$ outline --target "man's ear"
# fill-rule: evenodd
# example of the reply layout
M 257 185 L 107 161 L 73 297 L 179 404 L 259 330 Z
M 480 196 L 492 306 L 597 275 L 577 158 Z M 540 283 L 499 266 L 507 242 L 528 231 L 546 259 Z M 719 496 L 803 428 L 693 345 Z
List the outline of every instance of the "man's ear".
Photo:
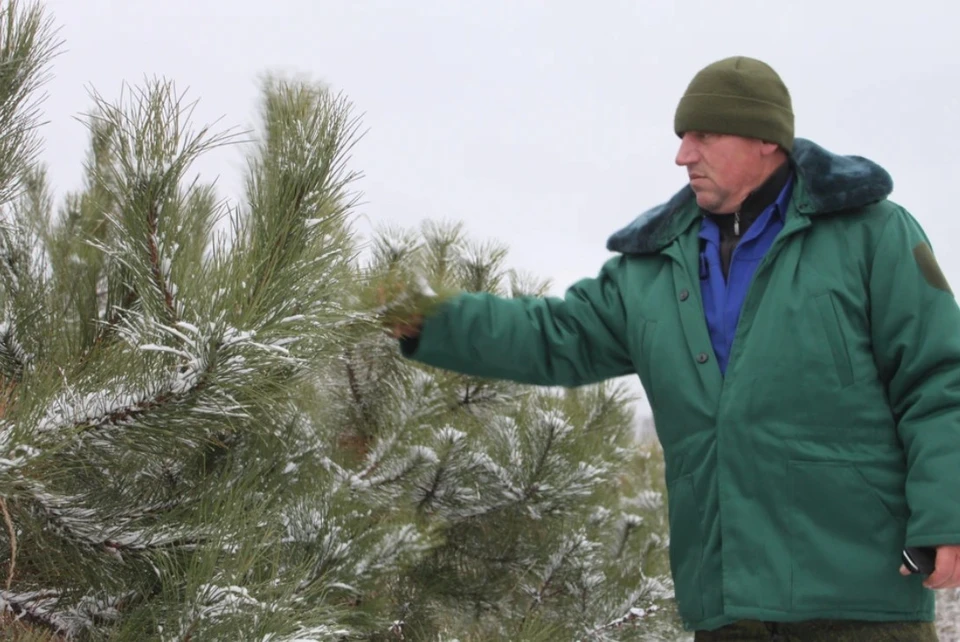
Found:
M 760 150 L 762 156 L 769 156 L 775 153 L 780 149 L 780 145 L 776 143 L 766 141 L 762 141 Z

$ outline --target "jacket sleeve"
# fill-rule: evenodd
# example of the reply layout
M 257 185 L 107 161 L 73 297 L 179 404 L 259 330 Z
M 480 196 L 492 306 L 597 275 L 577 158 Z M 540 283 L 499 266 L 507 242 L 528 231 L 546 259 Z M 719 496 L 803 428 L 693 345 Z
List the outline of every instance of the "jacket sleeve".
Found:
M 924 231 L 910 214 L 899 208 L 891 216 L 877 242 L 870 279 L 871 322 L 875 357 L 882 376 L 887 385 L 889 399 L 907 459 L 906 495 L 910 510 L 906 541 L 907 546 L 930 546 L 960 544 L 960 493 L 957 486 L 960 469 L 960 309 L 934 256 Z
M 401 350 L 406 357 L 425 364 L 473 376 L 508 380 L 535 385 L 574 387 L 632 373 L 634 369 L 627 346 L 625 311 L 618 282 L 618 264 L 624 259 L 618 256 L 608 260 L 596 278 L 583 279 L 568 288 L 563 297 L 527 297 L 505 298 L 486 293 L 461 293 L 441 304 L 433 314 L 425 319 L 419 337 L 415 340 L 401 341 Z

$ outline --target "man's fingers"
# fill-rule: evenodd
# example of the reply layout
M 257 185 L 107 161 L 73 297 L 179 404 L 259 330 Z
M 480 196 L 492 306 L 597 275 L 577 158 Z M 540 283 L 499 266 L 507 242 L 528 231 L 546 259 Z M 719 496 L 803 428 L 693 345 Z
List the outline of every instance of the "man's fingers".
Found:
M 950 547 L 949 551 L 954 561 L 953 571 L 940 588 L 955 588 L 960 587 L 960 552 L 954 547 Z
M 940 588 L 948 589 L 951 588 L 956 588 L 960 587 L 960 562 L 955 567 L 954 573 L 944 583 Z
M 906 566 L 901 564 L 900 569 L 900 574 L 904 576 L 908 576 L 912 573 L 908 570 Z
M 420 317 L 418 316 L 414 318 L 413 323 L 396 324 L 389 328 L 389 332 L 394 339 L 411 338 L 419 335 L 421 328 Z
M 947 587 L 957 571 L 957 552 L 950 547 L 939 547 L 937 550 L 935 570 L 927 579 L 924 584 L 927 588 L 938 589 Z

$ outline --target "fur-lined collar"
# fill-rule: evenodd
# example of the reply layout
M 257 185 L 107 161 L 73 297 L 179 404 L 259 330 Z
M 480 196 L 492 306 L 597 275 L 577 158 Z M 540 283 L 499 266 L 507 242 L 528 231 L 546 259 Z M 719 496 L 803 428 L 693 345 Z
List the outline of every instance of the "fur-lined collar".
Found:
M 883 200 L 889 196 L 893 188 L 892 179 L 888 172 L 874 162 L 859 156 L 843 156 L 832 153 L 806 139 L 797 138 L 790 159 L 797 174 L 799 189 L 794 190 L 798 212 L 809 215 L 847 211 Z M 643 213 L 627 226 L 613 234 L 607 241 L 607 249 L 613 252 L 640 254 L 657 252 L 671 242 L 693 221 L 683 214 L 694 209 L 685 207 L 694 196 L 689 186 L 685 186 L 668 201 Z

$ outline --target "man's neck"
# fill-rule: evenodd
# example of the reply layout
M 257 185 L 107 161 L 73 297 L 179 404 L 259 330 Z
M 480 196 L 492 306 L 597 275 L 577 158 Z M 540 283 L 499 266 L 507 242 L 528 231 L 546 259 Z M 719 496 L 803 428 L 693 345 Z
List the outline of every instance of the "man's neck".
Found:
M 720 228 L 722 236 L 742 236 L 750 226 L 768 206 L 775 202 L 790 176 L 792 169 L 788 160 L 784 159 L 760 184 L 757 188 L 750 192 L 741 204 L 735 214 L 716 214 L 705 212 Z
M 717 224 L 720 234 L 720 254 L 722 271 L 725 279 L 728 278 L 730 264 L 734 250 L 748 229 L 766 208 L 776 201 L 792 173 L 792 167 L 787 159 L 760 184 L 760 185 L 747 196 L 735 214 L 713 214 L 705 211 L 706 216 Z
M 790 174 L 791 168 L 788 162 L 785 160 L 768 174 L 758 187 L 749 193 L 738 210 L 742 218 L 748 216 L 755 218 L 769 205 L 775 202 L 787 181 Z

